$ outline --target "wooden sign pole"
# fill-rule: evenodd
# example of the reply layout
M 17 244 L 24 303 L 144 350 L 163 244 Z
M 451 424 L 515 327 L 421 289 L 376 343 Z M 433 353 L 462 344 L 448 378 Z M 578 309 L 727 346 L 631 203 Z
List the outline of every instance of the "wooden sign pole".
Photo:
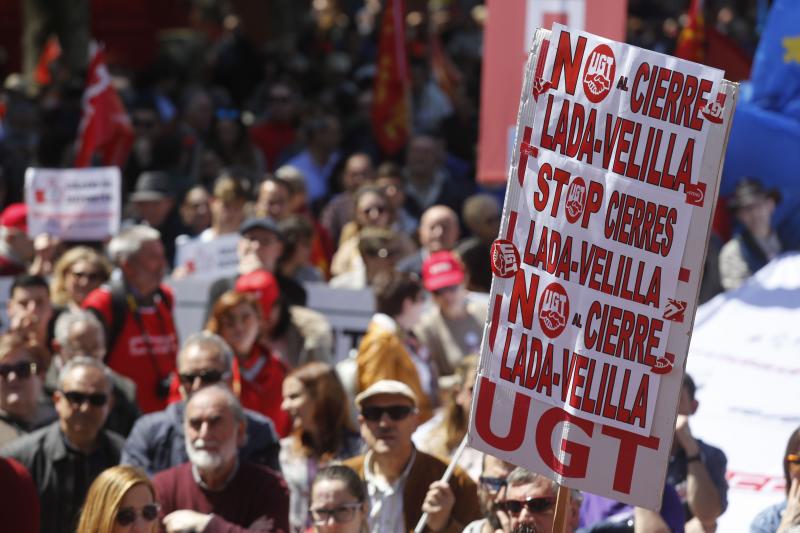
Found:
M 568 519 L 571 501 L 571 490 L 564 486 L 559 486 L 556 499 L 556 506 L 553 523 L 553 533 L 567 533 Z

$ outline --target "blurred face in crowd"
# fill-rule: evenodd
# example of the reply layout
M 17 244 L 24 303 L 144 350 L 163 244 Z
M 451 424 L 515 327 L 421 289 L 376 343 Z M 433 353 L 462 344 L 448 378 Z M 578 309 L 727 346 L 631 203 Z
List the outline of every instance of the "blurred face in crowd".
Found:
M 452 249 L 458 241 L 460 230 L 457 217 L 453 211 L 449 208 L 444 206 L 434 206 L 425 211 L 420 221 L 419 233 L 422 246 L 430 252 Z
M 291 196 L 291 192 L 281 183 L 269 180 L 262 183 L 260 187 L 256 205 L 256 212 L 259 216 L 272 218 L 276 220 L 282 220 L 291 214 L 290 200 Z
M 135 516 L 134 521 L 127 525 L 122 525 L 117 521 L 114 522 L 112 533 L 153 533 L 157 530 L 156 519 L 148 521 L 143 515 L 145 508 L 152 506 L 155 502 L 154 496 L 149 487 L 142 483 L 138 483 L 129 489 L 123 496 L 120 502 L 118 514 L 122 512 L 130 514 L 132 511 Z
M 222 381 L 230 385 L 231 375 L 225 364 L 224 355 L 209 343 L 194 343 L 184 347 L 180 354 L 178 370 L 181 396 L 185 399 L 191 397 L 194 393 L 211 384 Z
M 268 97 L 268 106 L 270 119 L 277 122 L 290 122 L 294 115 L 294 105 L 290 88 L 282 84 L 276 84 L 270 89 Z
M 232 308 L 222 316 L 221 323 L 220 334 L 239 356 L 248 356 L 259 334 L 259 324 L 258 315 L 252 303 L 248 302 L 241 302 Z
M 208 228 L 211 224 L 210 196 L 207 190 L 201 186 L 195 186 L 187 194 L 181 208 L 181 217 L 184 224 L 190 228 L 195 234 L 199 233 Z
M 0 359 L 0 411 L 26 422 L 31 422 L 36 413 L 39 398 L 43 387 L 42 380 L 36 371 L 34 360 L 24 347 L 16 347 Z
M 310 508 L 315 533 L 359 533 L 366 520 L 366 502 L 358 502 L 357 498 L 349 491 L 345 482 L 340 479 L 324 479 L 314 483 L 312 490 Z
M 30 261 L 33 257 L 35 252 L 33 240 L 27 236 L 26 232 L 20 229 L 12 227 L 3 227 L 0 233 L 4 238 L 10 249 L 21 259 L 26 262 Z
M 339 122 L 335 117 L 329 116 L 324 121 L 324 125 L 311 134 L 311 138 L 309 142 L 310 147 L 321 152 L 331 153 L 338 149 L 341 137 Z
M 72 264 L 65 272 L 64 287 L 74 303 L 80 305 L 89 293 L 100 286 L 107 280 L 107 276 L 103 269 L 98 265 L 90 261 L 84 260 L 79 260 Z
M 156 137 L 160 123 L 159 115 L 155 109 L 143 108 L 136 108 L 131 115 L 131 119 L 136 138 L 140 139 L 144 138 L 152 140 Z
M 366 183 L 374 179 L 374 170 L 369 157 L 364 154 L 355 154 L 348 159 L 342 174 L 342 185 L 344 189 L 349 192 L 353 192 Z
M 264 228 L 254 228 L 241 235 L 237 245 L 237 251 L 240 261 L 247 256 L 254 255 L 257 257 L 259 263 L 268 271 L 273 272 L 278 259 L 283 252 L 283 244 L 278 235 Z
M 435 138 L 423 135 L 414 137 L 409 144 L 406 160 L 406 165 L 409 175 L 413 180 L 422 181 L 430 180 L 442 162 L 441 146 Z
M 367 192 L 359 196 L 356 208 L 356 219 L 361 227 L 371 226 L 387 228 L 390 223 L 390 214 L 388 202 L 383 196 L 375 192 Z
M 80 321 L 72 324 L 68 332 L 67 342 L 63 346 L 59 345 L 59 354 L 63 363 L 76 356 L 86 356 L 93 357 L 102 361 L 106 354 L 105 338 L 103 329 L 97 324 L 86 321 Z
M 191 462 L 201 471 L 214 471 L 232 467 L 236 459 L 239 446 L 244 445 L 245 431 L 244 422 L 237 421 L 225 395 L 221 391 L 210 389 L 192 397 L 186 406 L 184 430 L 186 450 Z
M 240 124 L 236 118 L 236 120 L 228 119 L 218 119 L 216 123 L 216 133 L 221 145 L 230 149 L 233 149 L 239 140 L 240 134 Z
M 771 232 L 771 221 L 776 205 L 773 199 L 765 196 L 759 200 L 749 205 L 738 208 L 735 213 L 736 217 L 748 230 L 754 236 L 760 238 L 765 238 L 769 236 Z
M 141 295 L 150 296 L 156 291 L 166 272 L 167 264 L 163 245 L 159 239 L 143 242 L 141 249 L 130 257 L 128 261 L 124 263 L 122 267 L 126 279 Z
M 196 91 L 188 100 L 184 113 L 184 121 L 197 132 L 205 132 L 209 130 L 213 117 L 213 103 L 209 95 L 204 91 Z
M 39 286 L 16 287 L 12 293 L 7 308 L 10 323 L 12 328 L 22 333 L 32 335 L 40 342 L 45 342 L 47 335 L 47 329 L 48 323 L 52 317 L 52 307 L 48 288 Z
M 64 379 L 60 390 L 54 392 L 53 398 L 56 410 L 58 414 L 62 431 L 72 443 L 78 446 L 84 446 L 94 442 L 98 433 L 102 427 L 110 410 L 111 404 L 111 386 L 102 370 L 98 368 L 87 366 L 78 366 L 71 369 Z
M 174 205 L 174 200 L 169 197 L 165 198 L 150 200 L 140 200 L 134 202 L 135 207 L 141 218 L 150 226 L 156 228 L 160 227 L 166 220 Z
M 542 478 L 537 478 L 534 482 L 525 484 L 508 486 L 505 501 L 527 502 L 527 500 L 546 499 L 536 501 L 541 502 L 541 508 L 532 511 L 529 506 L 523 505 L 518 513 L 507 512 L 509 523 L 510 531 L 525 531 L 525 529 L 517 529 L 527 525 L 532 531 L 552 533 L 555 504 L 555 498 L 552 481 Z
M 684 383 L 681 387 L 678 406 L 678 414 L 689 416 L 695 413 L 699 404 L 697 400 L 692 398 L 688 387 Z
M 313 407 L 312 402 L 304 385 L 299 379 L 290 376 L 284 380 L 282 388 L 283 401 L 280 407 L 290 415 L 294 429 L 298 429 L 313 430 L 315 425 L 313 419 Z
M 241 225 L 245 218 L 245 200 L 238 198 L 223 199 L 214 197 L 211 201 L 211 205 L 212 219 L 215 227 L 219 227 L 228 232 L 234 232 Z
M 418 415 L 410 399 L 402 395 L 394 394 L 380 394 L 366 399 L 362 402 L 359 420 L 362 437 L 367 445 L 376 455 L 407 454 L 411 452 L 411 437 L 418 424 Z M 403 413 L 399 413 L 400 420 L 393 419 L 385 409 L 391 407 L 398 407 L 402 408 Z M 376 414 L 380 414 L 379 418 L 374 419 Z
M 490 513 L 495 503 L 504 499 L 507 491 L 506 479 L 515 466 L 493 456 L 486 454 L 484 458 L 483 466 L 478 487 L 478 493 L 484 514 Z
M 402 208 L 405 201 L 405 192 L 403 188 L 403 179 L 399 176 L 384 176 L 376 180 L 376 185 L 383 188 L 386 199 L 394 211 L 398 211 Z
M 455 285 L 441 288 L 432 292 L 432 297 L 433 301 L 445 316 L 457 313 L 464 309 L 466 301 L 466 290 L 463 284 Z
M 497 238 L 500 226 L 500 209 L 497 202 L 493 198 L 483 195 L 473 200 L 468 200 L 464 210 L 464 219 L 465 223 L 472 233 L 484 242 L 492 242 Z

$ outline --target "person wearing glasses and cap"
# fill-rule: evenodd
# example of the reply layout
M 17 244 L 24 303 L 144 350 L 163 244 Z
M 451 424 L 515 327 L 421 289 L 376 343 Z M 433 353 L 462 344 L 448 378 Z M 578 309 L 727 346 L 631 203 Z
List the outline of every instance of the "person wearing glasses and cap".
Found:
M 506 515 L 508 519 L 503 529 L 503 533 L 552 533 L 556 499 L 559 485 L 550 479 L 521 467 L 517 467 L 508 476 L 505 498 L 496 503 L 499 510 Z M 582 496 L 579 491 L 573 490 L 567 515 L 565 532 L 573 533 L 578 526 L 580 508 Z
M 206 331 L 192 334 L 185 342 L 178 356 L 177 367 L 179 382 L 178 387 L 182 400 L 171 404 L 164 410 L 143 416 L 136 422 L 123 448 L 121 463 L 140 467 L 150 475 L 186 462 L 188 457 L 184 443 L 184 428 L 183 423 L 186 401 L 196 392 L 209 385 L 220 383 L 230 388 L 232 383 L 232 370 L 233 352 L 227 343 L 217 335 Z M 271 419 L 245 408 L 244 413 L 247 438 L 245 443 L 239 450 L 240 459 L 265 465 L 279 471 L 279 458 L 280 444 Z
M 359 412 L 358 419 L 362 436 L 368 448 L 366 454 L 348 460 L 344 463 L 357 472 L 366 482 L 369 501 L 369 530 L 384 533 L 402 533 L 413 531 L 423 512 L 428 513 L 427 528 L 431 531 L 461 532 L 467 524 L 480 517 L 476 485 L 462 469 L 456 468 L 449 482 L 440 481 L 448 465 L 437 458 L 415 449 L 411 437 L 418 424 L 417 398 L 412 389 L 402 382 L 381 379 L 356 396 L 355 402 Z
M 41 518 L 42 531 L 72 533 L 82 504 L 92 481 L 105 469 L 118 464 L 123 440 L 118 434 L 102 429 L 111 407 L 111 382 L 104 364 L 94 358 L 77 357 L 66 363 L 59 376 L 59 389 L 52 395 L 59 420 L 9 444 L 0 453 L 18 461 L 28 469 L 37 488 L 43 512 Z

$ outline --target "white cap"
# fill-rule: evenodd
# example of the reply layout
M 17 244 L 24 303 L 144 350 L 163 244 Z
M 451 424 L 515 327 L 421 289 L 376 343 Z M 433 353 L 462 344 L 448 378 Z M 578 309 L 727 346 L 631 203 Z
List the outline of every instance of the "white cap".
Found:
M 381 380 L 376 382 L 355 397 L 355 404 L 360 410 L 362 402 L 371 397 L 384 394 L 389 395 L 399 395 L 408 398 L 416 408 L 417 404 L 417 399 L 415 394 L 409 386 L 399 381 L 393 380 Z

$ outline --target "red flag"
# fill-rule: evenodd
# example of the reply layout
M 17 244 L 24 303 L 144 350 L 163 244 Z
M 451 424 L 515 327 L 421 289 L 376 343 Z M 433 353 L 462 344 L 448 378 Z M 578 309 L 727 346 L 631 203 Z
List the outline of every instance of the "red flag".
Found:
M 388 0 L 385 5 L 381 29 L 377 61 L 377 67 L 371 116 L 373 129 L 380 147 L 388 155 L 395 154 L 405 146 L 410 132 L 410 92 L 409 71 L 405 45 L 404 0 Z
M 38 61 L 34 76 L 37 84 L 41 86 L 48 85 L 51 81 L 50 64 L 58 58 L 60 57 L 62 51 L 58 39 L 55 37 L 50 37 L 46 42 L 43 50 Z
M 674 56 L 694 62 L 703 63 L 705 56 L 705 28 L 703 12 L 703 0 L 691 0 L 687 14 L 688 20 L 686 25 L 679 35 L 675 51 Z
M 105 63 L 105 53 L 101 47 L 93 45 L 93 51 L 87 75 L 87 85 L 83 97 L 83 114 L 79 132 L 78 146 L 75 164 L 76 168 L 90 165 L 94 154 L 99 151 L 104 165 L 123 166 L 129 154 L 133 141 L 134 135 L 130 120 L 116 90 L 111 84 L 111 78 Z
M 441 41 L 441 36 L 435 28 L 431 27 L 430 32 L 430 48 L 431 66 L 434 79 L 439 87 L 449 98 L 451 102 L 454 101 L 457 88 L 461 84 L 463 77 L 461 73 L 454 64 L 447 54 Z

